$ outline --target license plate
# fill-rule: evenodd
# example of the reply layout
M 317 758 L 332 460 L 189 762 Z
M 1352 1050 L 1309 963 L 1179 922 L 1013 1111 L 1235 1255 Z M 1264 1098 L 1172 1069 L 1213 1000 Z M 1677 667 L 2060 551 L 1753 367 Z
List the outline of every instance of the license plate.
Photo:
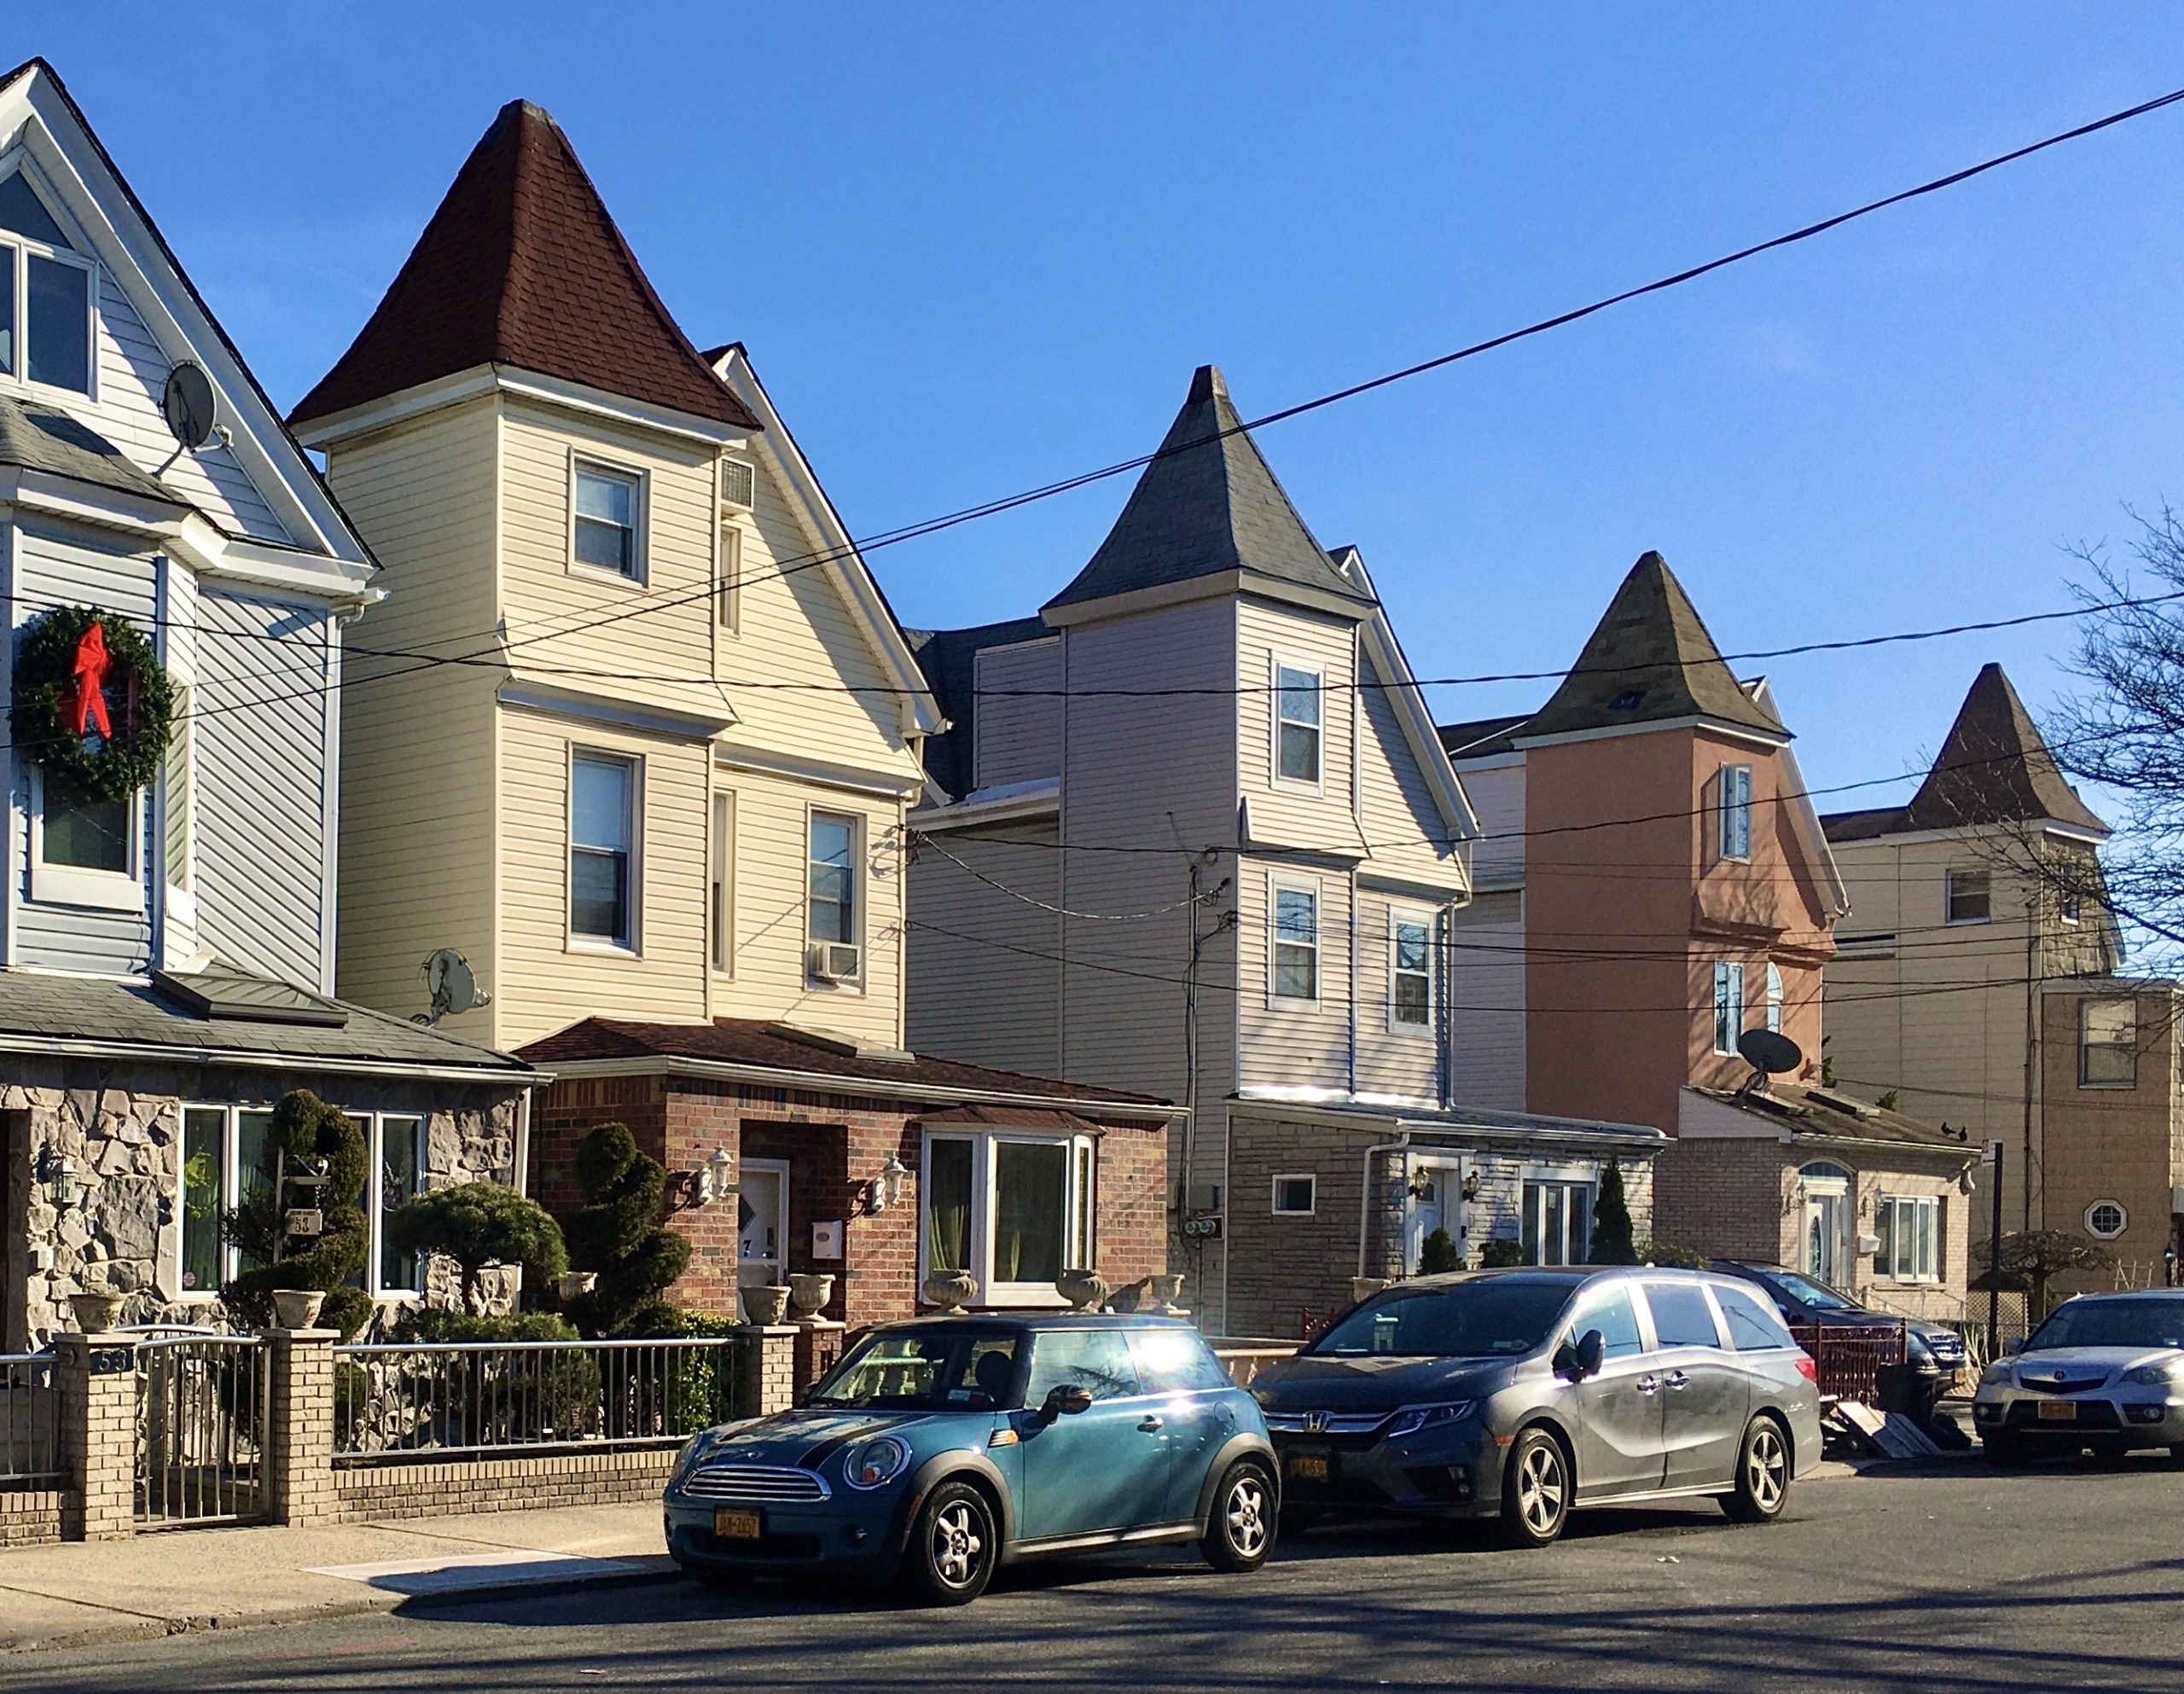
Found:
M 1288 1456 L 1286 1467 L 1287 1474 L 1293 1479 L 1315 1482 L 1326 1482 L 1329 1476 L 1329 1460 L 1327 1455 L 1315 1453 L 1293 1453 Z
M 760 1514 L 756 1511 L 720 1509 L 714 1513 L 713 1532 L 717 1538 L 729 1540 L 757 1540 L 762 1536 L 762 1523 Z
M 2040 1421 L 2075 1421 L 2078 1409 L 2076 1403 L 2070 1401 L 2044 1401 L 2038 1403 L 2036 1415 Z

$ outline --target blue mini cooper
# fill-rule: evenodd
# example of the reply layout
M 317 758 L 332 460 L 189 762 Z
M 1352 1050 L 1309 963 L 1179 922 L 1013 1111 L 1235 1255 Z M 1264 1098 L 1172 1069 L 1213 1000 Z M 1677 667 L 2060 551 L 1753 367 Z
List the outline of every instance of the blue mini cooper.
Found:
M 712 1581 L 824 1569 L 881 1581 L 897 1576 L 914 1595 L 934 1604 L 961 1604 L 978 1597 L 1000 1565 L 1037 1554 L 1194 1540 L 1217 1570 L 1252 1571 L 1272 1553 L 1278 1520 L 1278 1469 L 1258 1404 L 1236 1386 L 1199 1332 L 1174 1320 L 1132 1317 L 972 1314 L 886 1324 L 867 1331 L 797 1409 L 702 1432 L 682 1452 L 664 1496 L 668 1549 L 683 1569 Z

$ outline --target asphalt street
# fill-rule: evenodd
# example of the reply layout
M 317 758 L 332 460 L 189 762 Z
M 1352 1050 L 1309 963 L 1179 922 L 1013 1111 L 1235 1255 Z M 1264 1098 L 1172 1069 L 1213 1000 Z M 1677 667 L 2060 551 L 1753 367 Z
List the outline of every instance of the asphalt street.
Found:
M 2151 1459 L 1990 1474 L 1978 1462 L 1804 1483 L 1782 1523 L 1760 1529 L 1733 1528 L 1713 1507 L 1604 1511 L 1577 1518 L 1562 1545 L 1542 1552 L 1504 1552 L 1474 1531 L 1407 1526 L 1318 1531 L 1294 1540 L 1257 1576 L 1221 1577 L 1170 1553 L 1023 1569 L 966 1611 L 923 1612 L 861 1594 L 767 1587 L 725 1595 L 686 1582 L 407 1605 L 388 1615 L 0 1659 L 0 1690 L 541 1691 L 731 1686 L 775 1690 L 1108 1689 L 1130 1691 L 1407 1688 L 1920 1691 L 2176 1690 L 2184 1686 L 2184 1472 Z

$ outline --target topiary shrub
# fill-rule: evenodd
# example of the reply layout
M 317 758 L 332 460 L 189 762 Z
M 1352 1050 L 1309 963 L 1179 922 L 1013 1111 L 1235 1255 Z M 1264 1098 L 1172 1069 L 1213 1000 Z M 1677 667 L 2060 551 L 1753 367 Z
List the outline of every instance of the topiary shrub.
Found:
M 373 1303 L 359 1285 L 369 1250 L 369 1225 L 358 1202 L 369 1174 L 369 1155 L 359 1130 L 346 1115 L 305 1089 L 284 1095 L 274 1109 L 253 1180 L 247 1183 L 241 1204 L 225 1213 L 227 1239 L 240 1246 L 245 1268 L 222 1291 L 229 1313 L 245 1323 L 262 1327 L 272 1323 L 272 1293 L 276 1290 L 321 1290 L 327 1293 L 320 1320 L 350 1339 L 370 1318 Z M 291 1235 L 285 1227 L 289 1210 L 316 1205 L 323 1227 L 317 1235 Z M 278 1192 L 282 1168 L 290 1178 L 319 1158 L 326 1161 L 326 1181 L 311 1188 L 289 1183 L 286 1196 Z
M 527 1279 L 559 1278 L 567 1268 L 566 1248 L 559 1225 L 543 1208 L 508 1187 L 488 1180 L 455 1185 L 415 1197 L 385 1217 L 387 1239 L 401 1253 L 439 1253 L 457 1265 L 465 1310 L 478 1308 L 483 1271 L 495 1266 L 522 1266 Z
M 620 1122 L 607 1122 L 587 1132 L 574 1150 L 575 1175 L 588 1204 L 561 1219 L 571 1268 L 596 1275 L 594 1289 L 566 1302 L 561 1308 L 586 1335 L 599 1337 L 664 1334 L 677 1314 L 660 1297 L 687 1268 L 692 1250 L 688 1239 L 664 1227 L 666 1173 L 661 1163 L 638 1148 L 630 1130 Z
M 1711 1260 L 1695 1250 L 1673 1243 L 1649 1240 L 1638 1246 L 1639 1262 L 1651 1265 L 1681 1268 L 1694 1270 L 1705 1270 L 1710 1268 Z
M 1452 1239 L 1444 1227 L 1438 1227 L 1426 1237 L 1420 1247 L 1418 1269 L 1422 1275 L 1455 1271 L 1461 1268 L 1461 1260 Z
M 1636 1265 L 1639 1262 L 1623 1181 L 1618 1163 L 1612 1160 L 1602 1180 L 1594 1213 L 1594 1226 L 1588 1250 L 1588 1262 L 1595 1265 Z
M 1494 1239 L 1485 1244 L 1480 1253 L 1480 1268 L 1487 1269 L 1522 1268 L 1530 1262 L 1522 1242 L 1511 1239 Z

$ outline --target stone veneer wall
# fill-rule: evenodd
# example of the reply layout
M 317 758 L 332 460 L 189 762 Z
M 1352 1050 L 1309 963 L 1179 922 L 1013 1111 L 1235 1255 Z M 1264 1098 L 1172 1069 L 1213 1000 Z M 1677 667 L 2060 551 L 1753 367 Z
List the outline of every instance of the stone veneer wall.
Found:
M 179 1258 L 179 1117 L 184 1104 L 271 1107 L 287 1091 L 301 1087 L 348 1111 L 421 1112 L 427 1117 L 427 1185 L 512 1176 L 520 1090 L 394 1078 L 12 1057 L 0 1065 L 0 1155 L 8 1163 L 7 1259 L 0 1275 L 0 1341 L 9 1350 L 33 1349 L 71 1326 L 66 1299 L 91 1275 L 127 1295 L 123 1322 L 223 1322 L 218 1300 L 185 1299 L 176 1284 Z M 37 1176 L 49 1155 L 73 1159 L 82 1192 L 75 1205 L 56 1208 Z M 439 1300 L 453 1284 L 444 1267 L 435 1267 L 433 1291 Z M 32 1269 L 32 1249 L 51 1249 L 50 1267 Z

